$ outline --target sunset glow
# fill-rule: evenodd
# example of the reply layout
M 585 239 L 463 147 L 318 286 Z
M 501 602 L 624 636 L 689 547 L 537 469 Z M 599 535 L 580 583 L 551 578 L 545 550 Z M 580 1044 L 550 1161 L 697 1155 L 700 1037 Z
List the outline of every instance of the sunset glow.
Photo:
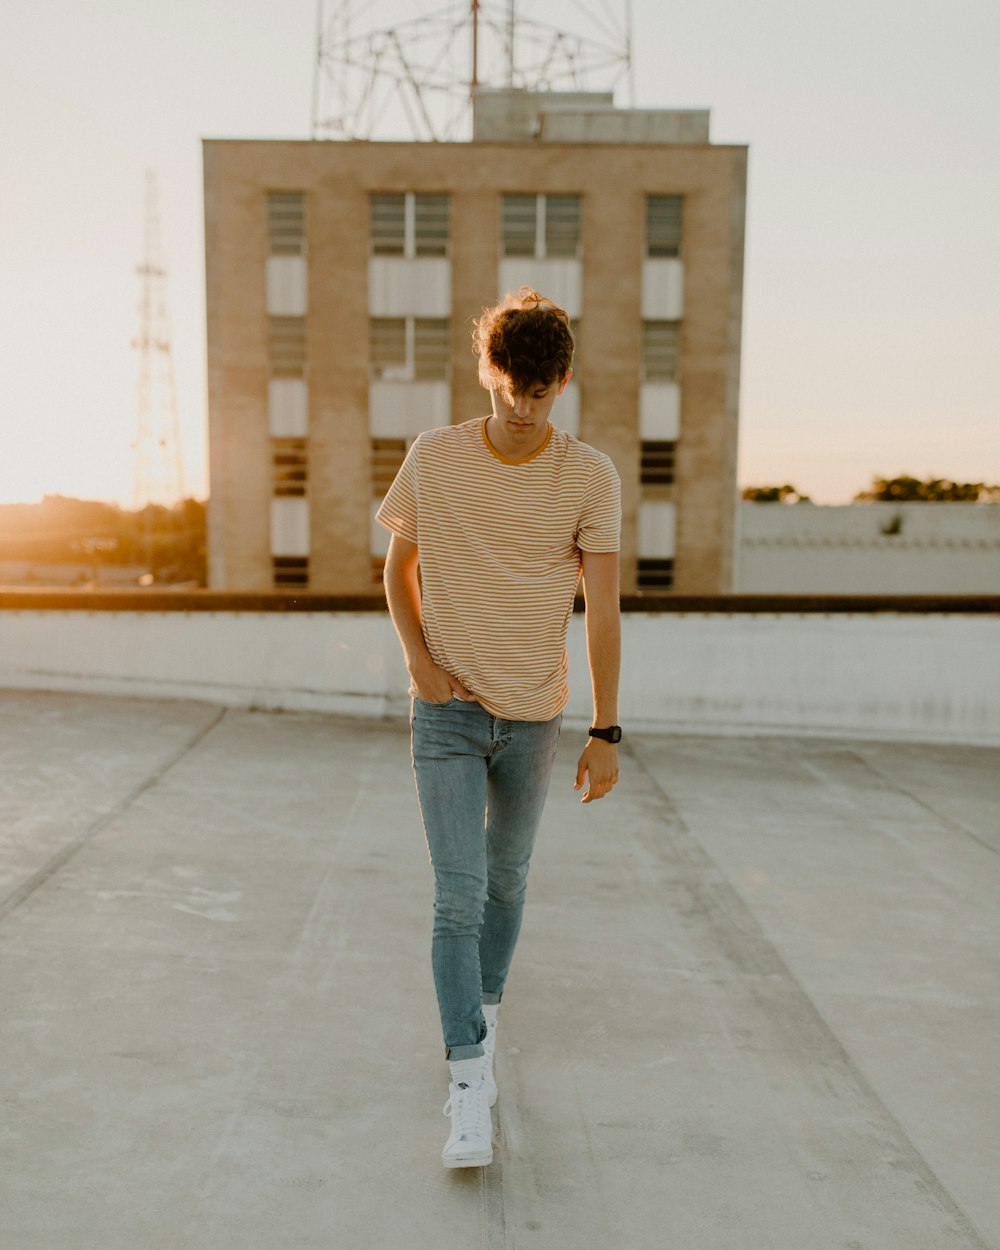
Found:
M 743 9 L 691 0 L 672 6 L 669 24 L 653 0 L 634 0 L 636 106 L 712 108 L 712 142 L 750 143 L 740 459 L 741 483 L 791 482 L 818 502 L 846 502 L 878 473 L 1000 481 L 1000 440 L 996 436 L 1000 319 L 995 294 L 1000 247 L 993 217 L 1000 172 L 990 157 L 998 120 L 992 51 L 1000 36 L 1000 9 L 984 0 L 966 5 L 959 23 L 945 7 L 919 0 L 896 22 L 882 8 L 851 0 L 836 12 L 773 0 Z M 228 0 L 208 7 L 180 0 L 172 6 L 61 6 L 56 27 L 46 6 L 16 4 L 9 14 L 0 51 L 0 342 L 0 501 L 31 501 L 51 492 L 130 503 L 133 489 L 137 362 L 135 357 L 145 169 L 158 172 L 187 493 L 203 497 L 207 487 L 201 136 L 308 137 L 315 10 L 312 0 L 279 5 Z M 535 16 L 557 23 L 570 6 L 542 3 Z M 944 79 L 949 89 L 930 98 L 928 84 Z

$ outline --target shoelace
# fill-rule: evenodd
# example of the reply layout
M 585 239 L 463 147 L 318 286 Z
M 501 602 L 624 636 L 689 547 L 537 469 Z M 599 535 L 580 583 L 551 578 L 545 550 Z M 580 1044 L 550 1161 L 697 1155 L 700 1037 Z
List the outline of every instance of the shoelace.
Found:
M 487 1130 L 487 1123 L 491 1124 L 488 1105 L 482 1084 L 476 1088 L 462 1082 L 455 1085 L 443 1110 L 443 1114 L 447 1116 L 454 1112 L 453 1123 L 454 1132 L 460 1138 L 475 1136 L 489 1140 L 491 1136 L 491 1128 Z

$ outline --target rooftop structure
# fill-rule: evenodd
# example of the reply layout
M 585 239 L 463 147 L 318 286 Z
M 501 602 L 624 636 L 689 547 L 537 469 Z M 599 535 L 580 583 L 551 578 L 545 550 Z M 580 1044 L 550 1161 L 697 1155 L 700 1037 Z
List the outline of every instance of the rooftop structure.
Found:
M 379 0 L 317 0 L 317 43 L 313 87 L 312 137 L 328 139 L 399 139 L 446 141 L 468 139 L 473 128 L 472 110 L 482 89 L 499 88 L 507 94 L 541 93 L 561 97 L 597 89 L 611 92 L 625 83 L 633 102 L 631 5 L 601 1 L 595 6 L 548 6 L 544 0 L 534 0 L 529 8 L 512 0 L 448 0 L 437 6 Z
M 997 504 L 938 502 L 868 502 L 842 506 L 817 506 L 807 502 L 792 504 L 743 502 L 739 508 L 736 590 L 759 594 L 947 595 L 1000 593 L 1000 508 Z

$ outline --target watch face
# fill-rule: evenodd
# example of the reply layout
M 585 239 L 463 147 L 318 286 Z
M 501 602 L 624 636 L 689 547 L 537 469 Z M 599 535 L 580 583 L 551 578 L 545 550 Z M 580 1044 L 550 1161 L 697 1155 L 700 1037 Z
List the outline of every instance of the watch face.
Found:
M 609 735 L 609 741 L 616 743 L 620 742 L 622 735 L 621 727 L 615 726 L 611 728 Z

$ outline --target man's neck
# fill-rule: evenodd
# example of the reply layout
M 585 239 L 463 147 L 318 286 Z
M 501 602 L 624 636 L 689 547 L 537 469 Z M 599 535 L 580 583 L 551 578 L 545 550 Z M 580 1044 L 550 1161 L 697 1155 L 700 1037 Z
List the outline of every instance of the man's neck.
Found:
M 487 418 L 485 426 L 486 437 L 493 449 L 504 459 L 517 463 L 528 459 L 537 453 L 547 442 L 550 432 L 550 426 L 547 422 L 525 442 L 508 436 L 500 421 L 494 415 Z

